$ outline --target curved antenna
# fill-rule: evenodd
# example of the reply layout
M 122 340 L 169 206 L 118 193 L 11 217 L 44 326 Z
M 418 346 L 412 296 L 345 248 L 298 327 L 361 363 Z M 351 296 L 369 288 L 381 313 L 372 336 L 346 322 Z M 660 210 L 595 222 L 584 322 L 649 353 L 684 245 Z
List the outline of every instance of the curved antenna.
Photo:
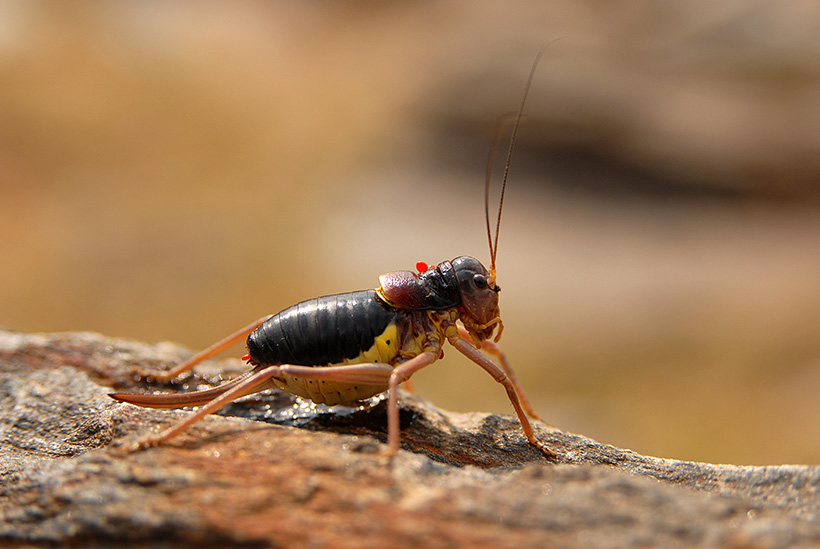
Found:
M 496 254 L 494 248 L 493 237 L 491 232 L 489 212 L 489 193 L 494 169 L 495 159 L 503 128 L 507 120 L 514 113 L 505 113 L 497 121 L 493 138 L 491 142 L 488 158 L 486 174 L 484 199 L 485 205 L 485 218 L 491 263 L 490 271 L 494 279 L 495 271 L 495 262 Z
M 519 108 L 515 117 L 504 167 L 495 234 L 494 239 L 491 233 L 489 214 L 489 191 L 494 168 L 494 160 L 501 133 L 502 123 L 509 115 L 502 116 L 497 126 L 495 136 L 492 142 L 488 161 L 485 186 L 485 218 L 490 251 L 491 264 L 490 268 L 491 278 L 491 283 L 495 284 L 496 272 L 496 261 L 498 240 L 505 190 L 520 123 L 523 117 L 524 108 L 536 69 L 543 54 L 550 45 L 562 37 L 558 37 L 544 44 L 539 50 L 532 65 L 528 76 Z

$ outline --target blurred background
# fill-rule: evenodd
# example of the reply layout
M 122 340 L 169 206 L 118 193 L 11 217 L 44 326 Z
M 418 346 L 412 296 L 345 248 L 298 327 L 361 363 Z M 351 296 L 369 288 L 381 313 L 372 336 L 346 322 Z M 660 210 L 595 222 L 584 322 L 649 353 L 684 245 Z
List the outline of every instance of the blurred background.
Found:
M 561 36 L 547 51 L 535 76 L 508 187 L 498 257 L 505 334 L 501 342 L 541 415 L 557 427 L 661 457 L 745 464 L 818 463 L 820 456 L 820 11 L 813 2 L 728 1 L 658 2 L 457 2 L 433 2 L 3 2 L 0 6 L 0 326 L 25 331 L 90 330 L 147 341 L 174 340 L 198 350 L 255 319 L 310 297 L 376 286 L 379 274 L 467 254 L 488 260 L 483 213 L 483 181 L 488 148 L 498 116 L 516 110 L 531 63 L 541 44 Z M 489 376 L 450 350 L 444 360 L 414 377 L 418 392 L 446 410 L 512 413 L 504 392 Z

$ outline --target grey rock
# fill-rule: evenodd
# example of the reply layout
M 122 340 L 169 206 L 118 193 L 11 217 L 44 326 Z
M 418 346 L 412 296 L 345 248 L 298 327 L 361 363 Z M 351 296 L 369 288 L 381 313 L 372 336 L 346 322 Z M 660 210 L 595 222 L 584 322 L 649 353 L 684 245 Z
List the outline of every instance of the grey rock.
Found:
M 512 416 L 447 413 L 412 395 L 402 394 L 402 450 L 391 464 L 377 453 L 386 436 L 386 414 L 383 400 L 357 410 L 314 406 L 277 391 L 251 396 L 206 419 L 164 446 L 125 454 L 119 443 L 179 420 L 189 412 L 140 409 L 115 402 L 106 395 L 113 389 L 185 390 L 219 383 L 224 376 L 244 370 L 237 360 L 213 361 L 175 384 L 163 386 L 141 378 L 138 373 L 176 363 L 191 353 L 172 343 L 153 345 L 85 333 L 31 334 L 0 332 L 0 540 L 7 544 L 127 544 L 151 546 L 369 546 L 373 545 L 446 547 L 482 544 L 497 547 L 546 546 L 617 547 L 629 545 L 782 547 L 820 544 L 820 468 L 813 466 L 746 467 L 688 462 L 644 456 L 535 423 L 537 434 L 560 456 L 553 462 L 529 445 Z

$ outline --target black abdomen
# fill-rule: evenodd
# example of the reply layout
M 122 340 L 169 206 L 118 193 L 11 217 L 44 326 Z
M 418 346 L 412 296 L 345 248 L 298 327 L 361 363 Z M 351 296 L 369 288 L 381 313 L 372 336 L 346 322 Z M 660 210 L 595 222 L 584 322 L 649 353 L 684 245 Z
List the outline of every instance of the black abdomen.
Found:
M 247 343 L 251 361 L 260 364 L 288 364 L 314 366 L 337 363 L 357 357 L 362 351 L 372 347 L 375 340 L 397 316 L 397 310 L 390 307 L 378 299 L 374 290 L 359 291 L 316 298 L 299 303 L 280 312 L 265 322 L 248 337 Z

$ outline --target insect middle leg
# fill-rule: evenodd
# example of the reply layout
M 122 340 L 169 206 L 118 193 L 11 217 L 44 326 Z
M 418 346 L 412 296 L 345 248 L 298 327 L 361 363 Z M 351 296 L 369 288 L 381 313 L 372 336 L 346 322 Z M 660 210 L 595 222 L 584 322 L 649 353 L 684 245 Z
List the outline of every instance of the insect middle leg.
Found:
M 320 380 L 341 382 L 368 383 L 375 385 L 388 385 L 388 441 L 384 455 L 391 458 L 397 453 L 400 445 L 400 432 L 398 394 L 398 386 L 409 379 L 417 371 L 433 363 L 438 359 L 439 353 L 430 351 L 426 351 L 407 361 L 395 367 L 384 364 L 372 364 L 350 365 L 339 367 L 317 368 L 288 365 L 281 367 L 289 374 L 298 377 Z

